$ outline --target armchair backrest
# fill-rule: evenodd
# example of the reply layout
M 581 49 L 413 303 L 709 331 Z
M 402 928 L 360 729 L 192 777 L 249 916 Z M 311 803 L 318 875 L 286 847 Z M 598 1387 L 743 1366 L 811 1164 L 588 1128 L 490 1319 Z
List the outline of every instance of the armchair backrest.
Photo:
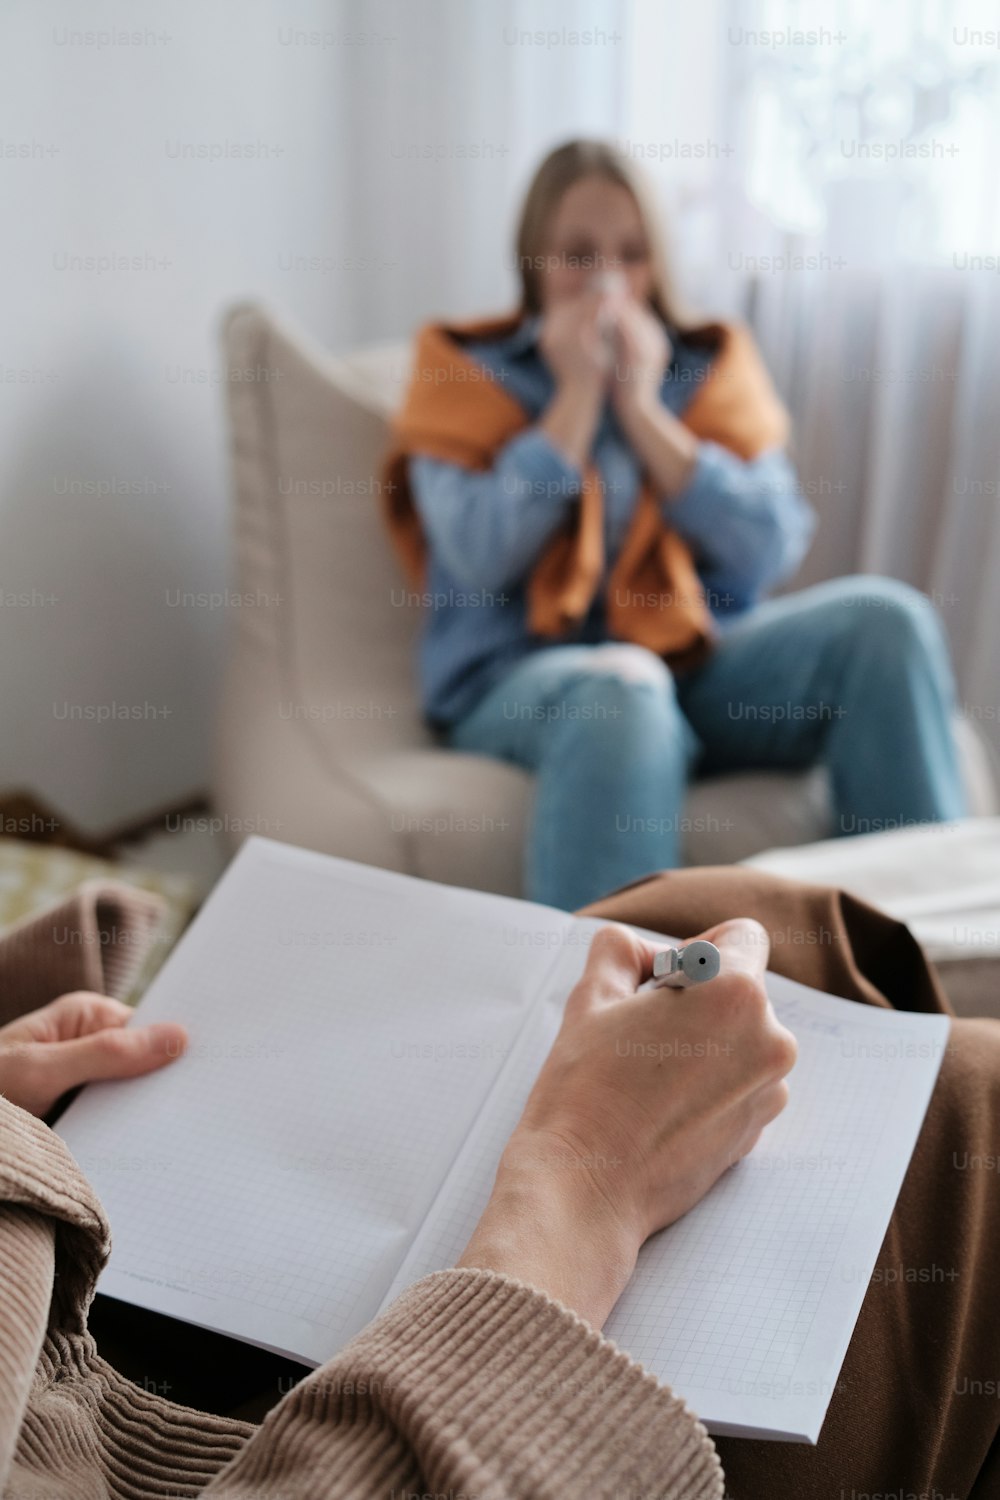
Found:
M 235 588 L 244 599 L 235 610 L 236 650 L 253 654 L 261 672 L 273 672 L 284 712 L 309 719 L 339 746 L 379 749 L 427 742 L 417 696 L 414 650 L 420 614 L 390 547 L 379 511 L 378 472 L 387 437 L 387 417 L 402 396 L 410 357 L 406 345 L 393 345 L 338 360 L 315 348 L 255 304 L 244 304 L 230 310 L 223 327 L 235 497 Z

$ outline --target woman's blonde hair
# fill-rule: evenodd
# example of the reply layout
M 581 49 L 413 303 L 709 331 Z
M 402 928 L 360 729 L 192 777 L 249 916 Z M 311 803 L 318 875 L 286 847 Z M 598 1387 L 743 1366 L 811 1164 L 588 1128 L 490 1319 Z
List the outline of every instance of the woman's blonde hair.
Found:
M 676 303 L 661 224 L 649 183 L 634 161 L 616 145 L 598 140 L 575 139 L 553 150 L 539 165 L 524 199 L 516 235 L 517 266 L 521 281 L 522 311 L 530 315 L 541 311 L 540 274 L 546 263 L 545 239 L 552 216 L 563 194 L 578 181 L 589 176 L 601 176 L 627 189 L 636 203 L 650 250 L 652 269 L 651 305 L 668 326 L 681 329 L 683 321 Z

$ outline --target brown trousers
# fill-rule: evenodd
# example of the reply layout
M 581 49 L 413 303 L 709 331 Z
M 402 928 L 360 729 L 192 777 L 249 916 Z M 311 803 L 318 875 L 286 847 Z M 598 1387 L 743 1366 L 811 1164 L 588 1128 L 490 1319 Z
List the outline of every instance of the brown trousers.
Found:
M 955 1019 L 938 1079 L 817 1446 L 717 1438 L 731 1500 L 926 1500 L 993 1500 L 1000 1495 L 1000 1021 Z M 665 874 L 625 889 L 589 908 L 587 912 L 687 938 L 733 915 L 755 916 L 772 935 L 771 970 L 856 1002 L 914 1011 L 951 1011 L 940 982 L 906 927 L 844 893 L 739 869 L 714 868 Z
M 967 1500 L 1000 1500 L 1000 1023 L 992 1020 L 955 1020 L 937 1084 L 817 1446 L 718 1438 L 730 1500 Z M 939 981 L 906 928 L 849 895 L 740 869 L 720 868 L 667 873 L 633 885 L 588 908 L 589 913 L 687 938 L 733 915 L 755 916 L 771 933 L 773 971 L 861 1003 L 919 1011 L 950 1011 Z M 254 1419 L 275 1403 L 298 1374 L 295 1366 L 247 1346 L 98 1298 L 90 1321 L 102 1352 L 128 1376 L 182 1403 Z M 16 993 L 18 1012 L 75 987 L 102 987 L 93 975 L 73 973 L 73 950 L 62 943 L 49 969 L 35 967 L 34 993 L 26 993 L 14 944 L 0 963 L 0 1021 Z M 92 898 L 78 903 L 72 914 L 82 926 L 115 928 L 117 913 Z M 97 950 L 106 961 L 115 944 L 102 941 Z M 137 920 L 125 901 L 121 923 Z

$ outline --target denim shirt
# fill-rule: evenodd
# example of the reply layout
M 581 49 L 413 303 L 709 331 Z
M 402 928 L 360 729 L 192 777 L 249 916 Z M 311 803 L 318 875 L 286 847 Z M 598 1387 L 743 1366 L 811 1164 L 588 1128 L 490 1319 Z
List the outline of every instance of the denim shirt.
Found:
M 569 516 L 583 476 L 534 424 L 507 442 L 485 474 L 419 455 L 410 460 L 409 473 L 414 499 L 428 543 L 429 562 L 419 663 L 423 705 L 430 721 L 442 727 L 458 722 L 507 669 L 528 652 L 557 643 L 529 632 L 525 583 L 546 544 Z M 797 568 L 811 540 L 815 521 L 786 456 L 776 449 L 748 463 L 714 442 L 699 442 L 693 474 L 682 492 L 664 503 L 664 522 L 688 542 L 713 615 L 722 624 L 752 607 L 766 590 Z M 467 343 L 464 351 L 521 404 L 532 424 L 541 416 L 555 394 L 555 382 L 538 349 L 539 318 L 528 318 L 501 340 Z M 625 538 L 640 490 L 640 467 L 620 427 L 610 402 L 605 402 L 590 455 L 600 477 L 604 512 L 606 577 Z M 662 404 L 679 416 L 706 378 L 712 357 L 677 340 L 661 389 Z M 595 643 L 609 639 L 600 593 L 577 632 L 560 640 Z

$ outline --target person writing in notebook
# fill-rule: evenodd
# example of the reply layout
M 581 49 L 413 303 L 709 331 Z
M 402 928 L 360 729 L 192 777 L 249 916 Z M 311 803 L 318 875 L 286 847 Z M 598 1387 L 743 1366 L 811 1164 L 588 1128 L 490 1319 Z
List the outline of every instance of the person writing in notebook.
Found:
M 691 774 L 826 766 L 830 775 L 834 835 L 959 817 L 964 803 L 953 731 L 955 695 L 946 646 L 930 601 L 904 584 L 875 577 L 843 578 L 767 601 L 767 593 L 794 573 L 811 541 L 813 519 L 785 453 L 789 423 L 748 333 L 737 325 L 685 323 L 676 310 L 650 197 L 629 156 L 602 142 L 572 141 L 544 159 L 526 195 L 517 236 L 520 303 L 515 315 L 471 324 L 429 326 L 417 338 L 413 376 L 385 466 L 383 496 L 390 533 L 410 581 L 429 600 L 419 651 L 425 715 L 451 747 L 517 764 L 537 776 L 522 885 L 526 897 L 569 910 L 648 873 L 680 864 L 685 792 Z
M 905 1192 L 890 1231 L 891 1249 L 918 1253 L 956 1228 L 961 1296 L 956 1317 L 934 1319 L 934 1397 L 918 1444 L 905 1394 L 907 1379 L 929 1378 L 908 1331 L 869 1293 L 846 1369 L 852 1373 L 834 1399 L 818 1446 L 711 1439 L 684 1403 L 598 1334 L 630 1276 L 643 1240 L 687 1212 L 754 1143 L 787 1102 L 796 1043 L 774 1016 L 763 982 L 769 944 L 763 926 L 740 918 L 702 933 L 722 951 L 722 973 L 696 991 L 638 990 L 651 973 L 654 947 L 623 926 L 603 927 L 593 940 L 584 974 L 567 1000 L 562 1027 L 500 1162 L 492 1196 L 457 1267 L 423 1278 L 337 1355 L 286 1395 L 260 1427 L 179 1406 L 123 1379 L 99 1356 L 86 1329 L 87 1309 L 108 1244 L 104 1215 L 66 1147 L 40 1120 L 65 1091 L 93 1078 L 131 1077 L 169 1063 L 186 1044 L 180 1027 L 126 1028 L 126 1008 L 99 995 L 70 994 L 0 1030 L 0 1495 L 72 1500 L 127 1479 L 129 1493 L 291 1500 L 402 1500 L 427 1493 L 530 1500 L 584 1493 L 596 1500 L 639 1494 L 666 1500 L 719 1500 L 724 1490 L 736 1500 L 833 1495 L 877 1487 L 926 1488 L 929 1462 L 971 1476 L 1000 1477 L 996 1402 L 963 1403 L 949 1396 L 953 1375 L 994 1354 L 1000 1307 L 991 1266 L 1000 1208 L 978 1178 L 967 1186 L 967 1223 L 934 1227 Z M 944 1196 L 943 1153 L 960 1144 L 995 1142 L 1000 1106 L 1000 1038 L 991 1023 L 957 1022 L 958 1057 L 945 1065 L 914 1167 L 916 1194 Z M 998 1495 L 969 1483 L 961 1494 Z

